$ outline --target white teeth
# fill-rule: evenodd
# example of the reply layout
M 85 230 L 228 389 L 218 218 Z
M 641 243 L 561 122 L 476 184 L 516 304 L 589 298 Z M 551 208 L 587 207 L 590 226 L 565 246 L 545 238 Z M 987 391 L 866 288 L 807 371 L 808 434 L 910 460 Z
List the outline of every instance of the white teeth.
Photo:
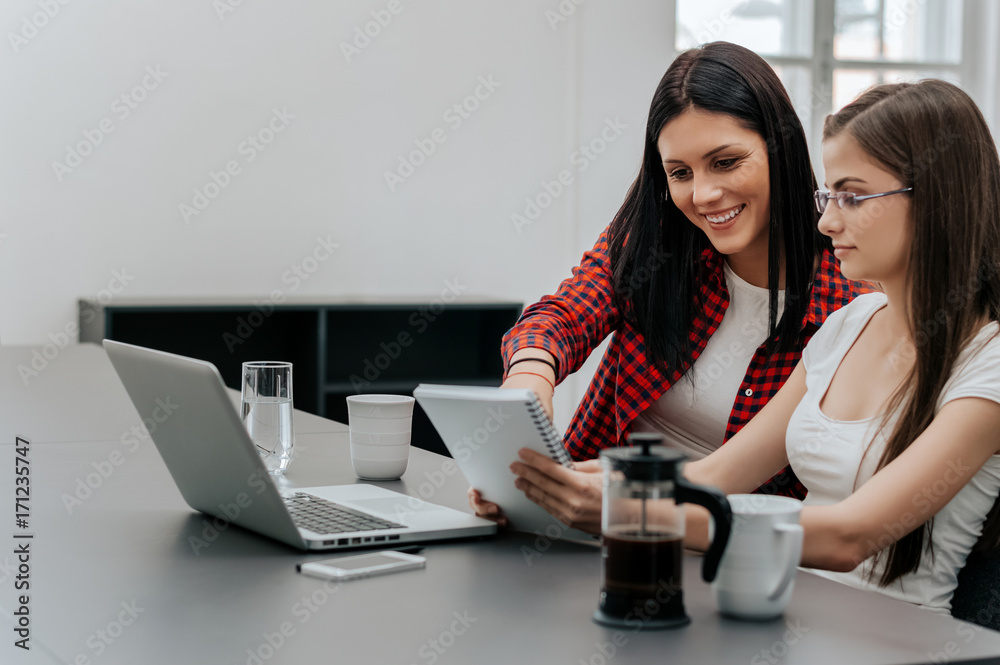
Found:
M 717 224 L 726 222 L 732 219 L 744 209 L 745 205 L 742 205 L 734 209 L 724 215 L 718 216 L 711 216 L 705 215 L 709 222 Z

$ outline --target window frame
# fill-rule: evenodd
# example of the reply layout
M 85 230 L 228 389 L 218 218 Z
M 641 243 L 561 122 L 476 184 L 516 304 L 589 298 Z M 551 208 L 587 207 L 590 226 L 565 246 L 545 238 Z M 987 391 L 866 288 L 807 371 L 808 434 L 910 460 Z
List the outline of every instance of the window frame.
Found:
M 807 117 L 800 116 L 806 132 L 814 167 L 818 176 L 822 172 L 820 150 L 823 122 L 833 102 L 833 87 L 834 73 L 839 70 L 912 71 L 936 70 L 953 74 L 982 110 L 996 138 L 998 134 L 1000 103 L 1000 62 L 1000 48 L 994 36 L 1000 31 L 1000 3 L 993 0 L 964 0 L 962 23 L 962 44 L 959 63 L 839 59 L 834 56 L 835 18 L 836 3 L 832 0 L 813 0 L 813 53 L 811 57 L 761 55 L 773 67 L 799 67 L 809 70 L 811 89 L 810 100 L 819 99 L 820 103 L 810 103 Z M 671 4 L 671 48 L 676 56 L 677 24 L 677 0 L 668 0 Z

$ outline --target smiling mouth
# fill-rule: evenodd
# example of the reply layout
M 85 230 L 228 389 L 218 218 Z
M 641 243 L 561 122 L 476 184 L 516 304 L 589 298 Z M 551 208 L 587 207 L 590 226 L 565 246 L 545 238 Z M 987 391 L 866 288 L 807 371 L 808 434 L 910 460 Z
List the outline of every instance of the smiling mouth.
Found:
M 746 204 L 742 204 L 722 214 L 716 215 L 703 215 L 711 224 L 720 225 L 728 223 L 740 214 L 746 208 Z

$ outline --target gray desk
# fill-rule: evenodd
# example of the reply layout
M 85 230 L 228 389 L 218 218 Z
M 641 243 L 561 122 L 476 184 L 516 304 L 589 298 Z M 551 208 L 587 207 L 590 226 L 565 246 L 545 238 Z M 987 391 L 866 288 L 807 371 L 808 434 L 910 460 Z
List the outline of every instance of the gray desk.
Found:
M 118 440 L 128 435 L 132 427 L 141 425 L 141 421 L 105 354 L 101 346 L 93 344 L 72 345 L 56 353 L 54 345 L 31 347 L 0 347 L 0 442 L 8 442 L 25 430 L 19 428 L 29 427 L 36 443 Z M 294 424 L 296 431 L 305 433 L 347 431 L 346 426 L 302 411 L 295 411 Z M 230 390 L 235 405 L 239 403 L 240 393 Z M 52 359 L 41 355 L 44 350 Z
M 491 540 L 429 545 L 426 570 L 345 583 L 337 587 L 295 574 L 294 563 L 325 556 L 304 554 L 232 526 L 223 531 L 195 556 L 188 538 L 206 538 L 206 518 L 187 509 L 153 446 L 146 441 L 129 452 L 118 438 L 119 426 L 136 416 L 95 348 L 79 347 L 64 350 L 66 362 L 84 373 L 51 374 L 52 383 L 34 392 L 12 389 L 19 376 L 0 375 L 0 422 L 32 440 L 31 567 L 32 652 L 15 649 L 9 626 L 0 631 L 0 663 L 313 663 L 432 664 L 587 663 L 854 663 L 1000 662 L 1000 634 L 800 572 L 793 601 L 784 620 L 746 624 L 719 617 L 708 589 L 698 578 L 699 559 L 692 556 L 685 561 L 685 602 L 693 623 L 677 631 L 619 634 L 591 623 L 599 585 L 599 553 L 595 546 L 566 543 L 544 549 L 531 537 L 510 533 Z M 297 433 L 300 457 L 288 473 L 288 483 L 299 486 L 352 481 L 346 433 L 339 431 Z M 416 449 L 405 477 L 384 486 L 453 506 L 465 506 L 465 481 L 456 473 L 438 487 L 432 482 L 444 458 Z M 0 541 L 0 618 L 8 622 L 16 597 L 12 577 L 2 570 L 12 564 L 13 514 L 9 500 L 0 502 Z M 96 416 L 32 402 L 87 391 Z M 13 440 L 0 440 L 0 497 L 13 496 Z M 78 504 L 65 502 L 92 473 L 113 457 L 122 461 Z M 7 368 L 23 350 L 0 348 L 0 367 Z M 57 440 L 71 425 L 79 428 L 76 440 Z M 525 562 L 524 548 L 536 548 L 541 555 Z M 60 429 L 50 419 L 78 418 Z

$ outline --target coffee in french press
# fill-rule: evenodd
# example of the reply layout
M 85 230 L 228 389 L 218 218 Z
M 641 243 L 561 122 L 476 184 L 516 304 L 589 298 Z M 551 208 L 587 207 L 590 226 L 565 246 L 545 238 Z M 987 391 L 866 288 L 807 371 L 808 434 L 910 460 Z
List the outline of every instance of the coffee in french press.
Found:
M 662 436 L 652 433 L 640 433 L 629 436 L 631 447 L 608 449 L 601 452 L 600 458 L 604 476 L 602 516 L 602 579 L 599 605 L 593 620 L 603 625 L 636 629 L 670 628 L 687 624 L 690 620 L 684 609 L 682 577 L 684 511 L 680 504 L 689 502 L 707 507 L 715 522 L 715 536 L 703 560 L 702 577 L 708 583 L 714 578 L 728 539 L 731 523 L 731 511 L 725 496 L 717 489 L 690 484 L 680 473 L 685 457 L 684 453 L 654 444 L 662 443 Z

